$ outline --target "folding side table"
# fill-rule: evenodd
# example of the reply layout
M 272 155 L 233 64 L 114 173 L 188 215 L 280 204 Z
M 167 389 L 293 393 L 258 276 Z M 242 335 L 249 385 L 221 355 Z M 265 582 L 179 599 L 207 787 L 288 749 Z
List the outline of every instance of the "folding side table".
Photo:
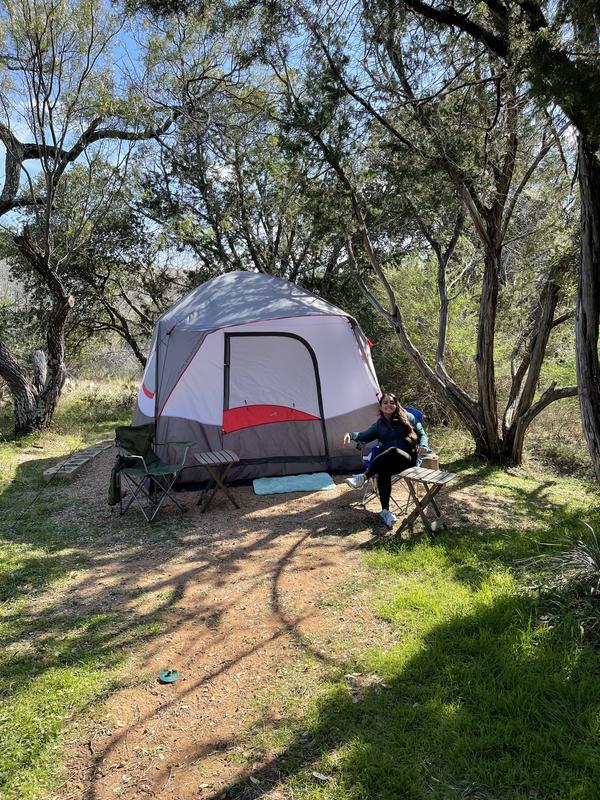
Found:
M 195 453 L 194 457 L 198 463 L 206 469 L 210 477 L 209 484 L 203 492 L 198 502 L 201 513 L 207 510 L 214 496 L 219 490 L 223 491 L 236 508 L 240 507 L 228 489 L 225 482 L 230 469 L 236 463 L 240 461 L 239 457 L 235 452 L 228 450 L 221 450 L 219 451 L 214 451 Z
M 409 494 L 415 506 L 411 512 L 404 520 L 395 535 L 399 534 L 408 527 L 420 516 L 429 534 L 434 534 L 434 528 L 424 512 L 430 505 L 434 512 L 433 525 L 446 527 L 443 517 L 435 501 L 435 497 L 442 488 L 457 475 L 456 474 L 439 470 L 433 470 L 420 467 L 412 467 L 400 473 L 400 478 L 406 483 Z M 418 493 L 418 486 L 424 487 L 425 491 L 423 497 L 419 498 Z

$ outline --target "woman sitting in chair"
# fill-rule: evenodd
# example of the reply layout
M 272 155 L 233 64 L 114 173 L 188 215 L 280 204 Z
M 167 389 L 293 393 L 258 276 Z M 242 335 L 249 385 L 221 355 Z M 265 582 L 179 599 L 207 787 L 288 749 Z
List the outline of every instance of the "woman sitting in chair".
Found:
M 365 473 L 349 477 L 345 482 L 353 488 L 361 488 L 368 479 L 376 476 L 379 496 L 382 508 L 380 515 L 389 529 L 396 522 L 396 518 L 389 508 L 392 475 L 416 465 L 419 454 L 427 452 L 428 438 L 422 425 L 412 413 L 406 411 L 399 403 L 394 394 L 384 392 L 379 401 L 380 417 L 364 431 L 346 433 L 343 440 L 346 445 L 352 440 L 364 443 L 378 440 L 381 446 L 377 455 L 369 464 Z

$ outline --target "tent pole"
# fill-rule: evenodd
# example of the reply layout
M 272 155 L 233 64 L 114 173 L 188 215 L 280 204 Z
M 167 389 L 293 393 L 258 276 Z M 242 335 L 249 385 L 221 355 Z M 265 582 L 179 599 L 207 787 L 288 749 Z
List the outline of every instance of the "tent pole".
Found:
M 159 350 L 161 343 L 161 336 L 160 319 L 157 323 L 155 359 L 155 386 L 154 409 L 154 437 L 155 443 L 158 439 L 158 420 L 159 398 Z

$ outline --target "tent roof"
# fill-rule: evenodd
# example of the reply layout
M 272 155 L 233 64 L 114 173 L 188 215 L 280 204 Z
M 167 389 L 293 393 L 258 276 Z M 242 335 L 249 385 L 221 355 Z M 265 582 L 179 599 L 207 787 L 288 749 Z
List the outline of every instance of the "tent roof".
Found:
M 240 325 L 261 320 L 302 316 L 309 314 L 350 316 L 341 310 L 308 291 L 280 278 L 260 273 L 233 271 L 211 279 L 193 290 L 172 306 L 159 320 L 162 331 L 174 327 L 191 330 L 212 330 L 233 325 Z

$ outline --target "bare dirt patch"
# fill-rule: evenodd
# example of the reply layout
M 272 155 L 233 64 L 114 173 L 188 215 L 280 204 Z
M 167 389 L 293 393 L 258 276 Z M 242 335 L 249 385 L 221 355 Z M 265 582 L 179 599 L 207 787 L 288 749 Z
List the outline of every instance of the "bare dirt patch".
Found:
M 59 488 L 69 508 L 59 513 L 62 524 L 77 526 L 88 563 L 60 599 L 75 614 L 97 610 L 127 610 L 133 618 L 159 612 L 164 628 L 131 662 L 122 685 L 94 713 L 95 724 L 84 720 L 75 728 L 67 750 L 65 784 L 55 797 L 61 800 L 149 797 L 179 799 L 217 797 L 227 786 L 264 766 L 264 752 L 248 750 L 248 732 L 282 726 L 299 716 L 319 677 L 336 669 L 342 671 L 365 646 L 392 642 L 392 631 L 372 614 L 369 604 L 373 578 L 363 562 L 359 546 L 383 529 L 377 514 L 350 505 L 358 496 L 342 484 L 328 492 L 257 497 L 249 486 L 234 488 L 242 509 L 235 509 L 219 494 L 206 514 L 199 514 L 194 493 L 180 495 L 189 510 L 184 516 L 168 505 L 154 524 L 148 526 L 134 510 L 123 517 L 107 508 L 104 494 L 112 459 L 109 452 L 84 468 L 72 485 Z M 182 678 L 173 685 L 159 685 L 157 675 L 168 667 L 178 669 Z

